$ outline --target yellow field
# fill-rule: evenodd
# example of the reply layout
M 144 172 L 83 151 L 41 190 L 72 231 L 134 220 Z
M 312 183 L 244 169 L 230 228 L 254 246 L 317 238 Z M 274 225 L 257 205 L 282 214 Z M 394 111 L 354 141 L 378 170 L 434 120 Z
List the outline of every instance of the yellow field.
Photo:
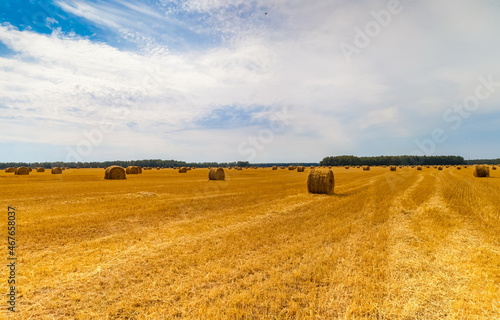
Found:
M 331 196 L 307 194 L 306 186 L 307 172 L 264 169 L 226 170 L 226 181 L 207 181 L 207 169 L 197 169 L 181 174 L 172 169 L 145 171 L 140 175 L 128 175 L 128 180 L 103 180 L 104 169 L 70 169 L 59 175 L 32 172 L 29 176 L 15 176 L 11 173 L 0 172 L 2 251 L 2 257 L 7 257 L 7 208 L 12 205 L 17 210 L 19 263 L 17 279 L 19 291 L 16 319 L 399 319 L 500 319 L 500 170 L 491 172 L 492 178 L 473 178 L 472 168 L 458 170 L 451 167 L 439 171 L 433 168 L 389 170 L 372 166 L 371 170 L 335 168 L 336 194 Z M 2 292 L 8 292 L 5 276 L 0 279 Z

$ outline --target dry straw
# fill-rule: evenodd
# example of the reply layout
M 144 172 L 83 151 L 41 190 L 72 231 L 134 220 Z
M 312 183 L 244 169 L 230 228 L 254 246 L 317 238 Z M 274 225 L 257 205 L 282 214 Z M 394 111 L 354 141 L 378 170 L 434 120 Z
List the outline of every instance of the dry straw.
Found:
M 15 167 L 9 167 L 5 169 L 5 172 L 8 173 L 15 173 L 16 169 Z
M 61 174 L 63 173 L 63 169 L 59 167 L 54 167 L 51 169 L 51 173 L 54 174 Z
M 105 179 L 117 180 L 122 179 L 126 179 L 126 172 L 124 168 L 119 166 L 111 166 L 105 169 Z
M 29 175 L 30 170 L 29 169 L 28 167 L 18 167 L 17 169 L 16 167 L 14 174 L 17 175 Z
M 489 166 L 483 165 L 478 165 L 476 166 L 475 166 L 473 174 L 476 177 L 490 177 Z
M 37 167 L 36 170 L 38 172 L 45 172 L 45 168 L 41 167 Z
M 187 173 L 187 171 L 188 171 L 186 167 L 182 167 L 178 169 L 178 172 L 181 173 Z
M 322 170 L 314 169 L 310 171 L 308 176 L 307 183 L 308 192 L 318 194 L 334 194 L 334 183 L 335 183 L 333 171 L 331 170 Z
M 209 175 L 208 173 L 209 179 L 210 180 L 225 180 L 225 173 L 223 168 L 213 168 L 209 170 Z
M 305 168 L 305 166 L 298 166 L 297 168 L 297 172 L 304 172 Z
M 142 172 L 142 168 L 138 166 L 128 166 L 126 169 L 126 174 L 141 174 Z

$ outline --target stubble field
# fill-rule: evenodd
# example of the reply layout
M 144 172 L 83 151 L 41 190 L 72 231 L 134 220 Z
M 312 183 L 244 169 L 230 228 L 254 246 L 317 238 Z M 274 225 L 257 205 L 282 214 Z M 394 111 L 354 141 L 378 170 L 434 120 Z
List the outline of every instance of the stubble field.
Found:
M 138 175 L 128 175 L 127 180 L 103 180 L 104 169 L 70 169 L 59 175 L 33 172 L 28 176 L 15 176 L 11 173 L 0 172 L 1 231 L 4 247 L 0 247 L 5 262 L 7 255 L 7 207 L 15 207 L 17 214 L 18 293 L 17 312 L 8 316 L 17 319 L 399 319 L 500 319 L 500 170 L 492 171 L 491 178 L 474 178 L 471 168 L 459 170 L 452 167 L 443 170 L 406 168 L 391 172 L 388 167 L 369 170 L 334 168 L 336 184 L 334 196 L 307 194 L 306 183 L 308 169 L 304 172 L 265 168 L 226 171 L 226 181 L 207 181 L 208 169 L 197 169 L 181 174 L 172 169 L 146 171 Z M 0 288 L 7 293 L 7 268 L 3 267 Z M 2 309 L 8 307 L 3 298 Z

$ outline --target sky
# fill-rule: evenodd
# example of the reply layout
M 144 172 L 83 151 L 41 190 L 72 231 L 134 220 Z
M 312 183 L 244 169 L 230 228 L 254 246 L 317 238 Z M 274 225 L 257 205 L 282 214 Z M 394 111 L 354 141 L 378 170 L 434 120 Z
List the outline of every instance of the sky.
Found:
M 500 152 L 500 3 L 492 0 L 357 0 L 252 0 L 87 0 L 5 0 L 0 3 L 0 162 L 89 161 L 155 159 L 172 159 L 193 162 L 217 161 L 284 162 L 318 162 L 326 156 L 347 155 L 367 156 L 390 155 L 458 155 L 468 159 L 500 158 Z

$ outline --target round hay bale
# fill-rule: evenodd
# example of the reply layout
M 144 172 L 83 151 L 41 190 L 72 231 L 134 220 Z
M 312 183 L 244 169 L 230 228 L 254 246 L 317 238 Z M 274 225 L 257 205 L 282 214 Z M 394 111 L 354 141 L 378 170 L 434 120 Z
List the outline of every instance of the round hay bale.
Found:
M 497 170 L 497 167 L 496 166 L 492 166 L 492 170 Z
M 363 169 L 363 171 L 369 171 L 370 170 L 370 166 L 364 166 Z
M 105 169 L 105 179 L 115 180 L 126 179 L 126 171 L 123 167 L 117 166 L 111 166 Z
M 443 170 L 443 167 L 442 166 L 438 166 L 438 168 L 437 169 L 441 171 Z
M 349 166 L 346 166 L 343 168 L 348 169 L 349 169 Z
M 422 170 L 422 167 L 421 166 L 417 166 L 416 169 L 420 171 Z
M 31 172 L 32 172 L 33 169 L 31 167 L 28 168 L 30 173 Z
M 294 166 L 288 166 L 288 170 L 294 170 L 297 168 Z
M 51 169 L 51 173 L 54 174 L 62 174 L 63 172 L 63 168 L 58 167 L 54 167 Z
M 37 170 L 35 171 L 40 172 L 45 172 L 45 168 L 41 167 L 39 167 L 35 169 Z
M 277 170 L 279 168 L 277 166 L 273 166 L 272 169 L 273 170 Z
M 476 177 L 490 177 L 489 167 L 485 165 L 478 165 L 476 166 L 475 166 L 473 174 Z
M 281 165 L 280 169 L 286 169 L 286 167 L 282 166 Z
M 29 175 L 30 171 L 28 167 L 18 167 L 17 169 L 16 167 L 14 174 L 17 175 Z
M 178 172 L 181 173 L 187 173 L 187 171 L 188 171 L 186 167 L 182 167 L 178 169 Z
M 8 173 L 15 173 L 16 169 L 15 167 L 9 167 L 5 169 L 5 172 Z
M 333 171 L 331 170 L 322 170 L 314 169 L 310 171 L 308 176 L 307 183 L 308 192 L 316 194 L 334 194 L 334 183 L 335 183 Z
M 298 166 L 297 168 L 297 172 L 304 172 L 305 168 L 304 166 Z
M 396 166 L 390 166 L 390 171 L 396 171 Z
M 461 167 L 459 166 L 456 167 L 457 170 L 461 170 Z
M 126 174 L 141 174 L 142 172 L 142 171 L 141 167 L 137 166 L 128 166 L 126 169 Z
M 209 175 L 208 173 L 209 179 L 210 180 L 225 180 L 225 173 L 223 168 L 213 168 L 209 170 Z

